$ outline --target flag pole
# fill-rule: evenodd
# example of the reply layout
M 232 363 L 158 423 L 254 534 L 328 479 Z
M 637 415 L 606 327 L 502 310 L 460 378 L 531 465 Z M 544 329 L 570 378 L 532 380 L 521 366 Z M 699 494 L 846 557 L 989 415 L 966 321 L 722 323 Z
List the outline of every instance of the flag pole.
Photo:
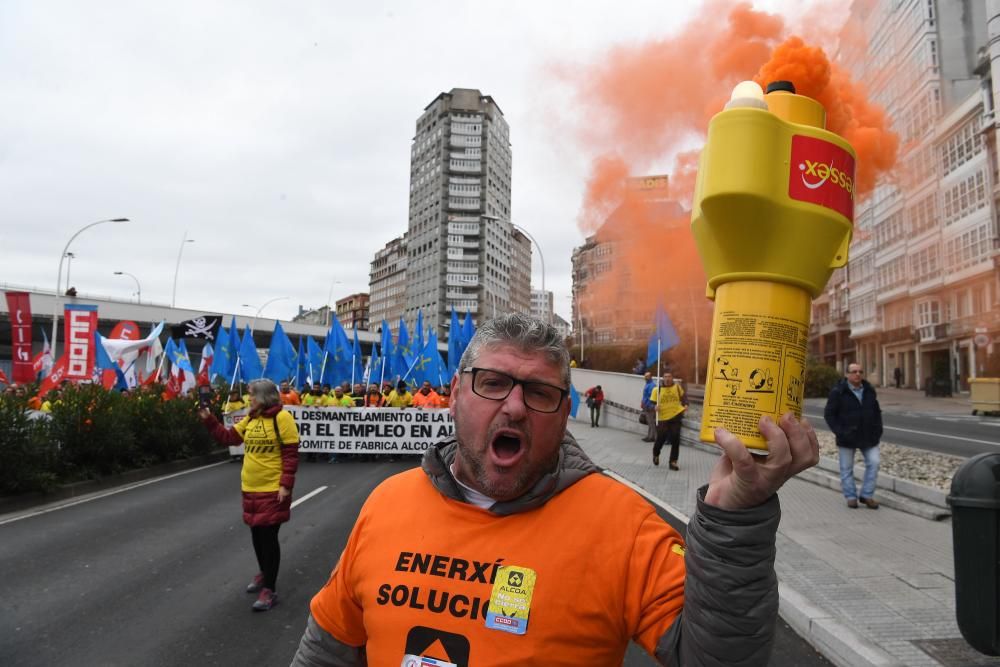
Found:
M 154 382 L 159 382 L 161 372 L 166 356 L 167 356 L 165 352 L 163 352 L 156 372 Z
M 321 371 L 320 375 L 319 382 L 322 386 L 322 379 L 324 375 L 328 354 L 329 354 L 327 350 L 324 350 L 324 355 L 323 360 L 321 366 Z M 316 380 L 314 377 L 314 384 L 316 384 Z
M 418 352 L 418 356 L 414 358 L 414 361 L 410 365 L 405 375 L 401 378 L 404 382 L 409 376 L 413 368 L 417 362 L 421 357 L 421 356 Z
M 659 404 L 662 392 L 659 391 L 661 380 L 660 366 L 661 344 L 661 339 L 658 334 L 657 343 L 657 381 L 656 379 L 657 387 L 657 399 L 655 408 L 656 412 L 655 422 L 655 426 L 658 426 L 659 420 Z
M 232 378 L 230 383 L 229 390 L 226 400 L 223 406 L 223 412 L 225 412 L 228 407 L 230 402 L 228 397 L 231 395 L 239 370 L 241 360 L 241 356 L 237 353 L 237 359 Z

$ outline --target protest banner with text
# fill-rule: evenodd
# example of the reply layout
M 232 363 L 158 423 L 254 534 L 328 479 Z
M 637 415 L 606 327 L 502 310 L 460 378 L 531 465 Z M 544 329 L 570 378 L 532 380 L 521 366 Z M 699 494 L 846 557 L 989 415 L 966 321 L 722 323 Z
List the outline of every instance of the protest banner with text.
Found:
M 338 453 L 399 455 L 408 454 L 420 455 L 433 444 L 451 437 L 455 426 L 448 409 L 351 408 L 294 406 L 287 405 L 283 408 L 295 417 L 300 437 L 299 453 Z M 224 423 L 228 428 L 238 422 L 248 413 L 247 409 L 224 415 Z M 243 454 L 243 446 L 229 449 L 232 455 Z

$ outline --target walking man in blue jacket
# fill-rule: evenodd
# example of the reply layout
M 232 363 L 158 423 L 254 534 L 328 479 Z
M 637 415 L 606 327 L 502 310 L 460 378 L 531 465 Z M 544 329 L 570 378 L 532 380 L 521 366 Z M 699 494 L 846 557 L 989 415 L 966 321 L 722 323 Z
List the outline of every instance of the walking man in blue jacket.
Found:
M 824 412 L 825 421 L 835 435 L 838 448 L 842 491 L 849 508 L 858 508 L 859 502 L 871 509 L 878 509 L 879 503 L 873 498 L 880 461 L 879 444 L 883 431 L 881 412 L 874 387 L 863 378 L 863 370 L 858 363 L 850 363 L 847 367 L 847 375 L 831 390 Z M 866 466 L 860 496 L 857 492 L 853 471 L 855 452 L 860 448 Z

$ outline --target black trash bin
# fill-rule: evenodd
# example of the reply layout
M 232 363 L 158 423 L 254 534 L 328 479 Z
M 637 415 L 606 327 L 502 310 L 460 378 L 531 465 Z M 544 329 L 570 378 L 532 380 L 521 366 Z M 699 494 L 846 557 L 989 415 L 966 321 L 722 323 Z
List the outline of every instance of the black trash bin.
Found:
M 970 458 L 955 473 L 947 500 L 952 509 L 953 542 L 954 554 L 957 622 L 965 640 L 979 652 L 994 656 L 1000 655 L 1000 453 L 985 453 Z

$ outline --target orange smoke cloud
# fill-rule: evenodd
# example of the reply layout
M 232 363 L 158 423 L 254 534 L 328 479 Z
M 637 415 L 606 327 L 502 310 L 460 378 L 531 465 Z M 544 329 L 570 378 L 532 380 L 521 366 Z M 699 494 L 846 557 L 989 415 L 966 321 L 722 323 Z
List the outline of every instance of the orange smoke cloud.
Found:
M 791 37 L 775 49 L 770 60 L 761 67 L 754 79 L 764 87 L 768 81 L 787 80 L 794 82 L 797 93 L 817 99 L 827 109 L 827 128 L 847 140 L 855 150 L 858 158 L 856 179 L 858 192 L 863 195 L 873 189 L 877 176 L 894 166 L 899 145 L 898 136 L 889 129 L 889 123 L 884 110 L 868 101 L 862 84 L 852 81 L 846 72 L 830 62 L 822 49 L 805 44 L 800 37 Z
M 657 301 L 664 301 L 667 286 L 695 289 L 700 296 L 706 283 L 690 232 L 687 214 L 663 217 L 650 216 L 653 209 L 628 203 L 623 180 L 628 176 L 670 172 L 670 197 L 689 209 L 696 176 L 698 158 L 709 120 L 723 108 L 734 85 L 752 78 L 763 84 L 779 79 L 792 80 L 799 93 L 813 97 L 827 107 L 828 129 L 844 137 L 858 152 L 857 184 L 859 195 L 871 190 L 878 175 L 893 167 L 899 143 L 884 112 L 866 99 L 866 89 L 828 59 L 823 49 L 791 35 L 787 20 L 780 16 L 756 10 L 748 3 L 708 0 L 678 33 L 636 46 L 621 46 L 607 53 L 602 62 L 572 76 L 579 107 L 587 111 L 579 139 L 594 157 L 579 218 L 580 228 L 600 241 L 614 242 L 614 269 L 589 283 L 584 312 L 620 308 L 623 303 L 646 312 L 649 323 Z M 796 18 L 796 25 L 822 25 L 808 32 L 814 40 L 828 45 L 834 32 L 827 19 L 831 4 L 826 2 Z M 673 305 L 674 296 L 665 304 L 677 326 L 693 308 Z M 842 43 L 864 42 L 850 24 L 838 36 Z

